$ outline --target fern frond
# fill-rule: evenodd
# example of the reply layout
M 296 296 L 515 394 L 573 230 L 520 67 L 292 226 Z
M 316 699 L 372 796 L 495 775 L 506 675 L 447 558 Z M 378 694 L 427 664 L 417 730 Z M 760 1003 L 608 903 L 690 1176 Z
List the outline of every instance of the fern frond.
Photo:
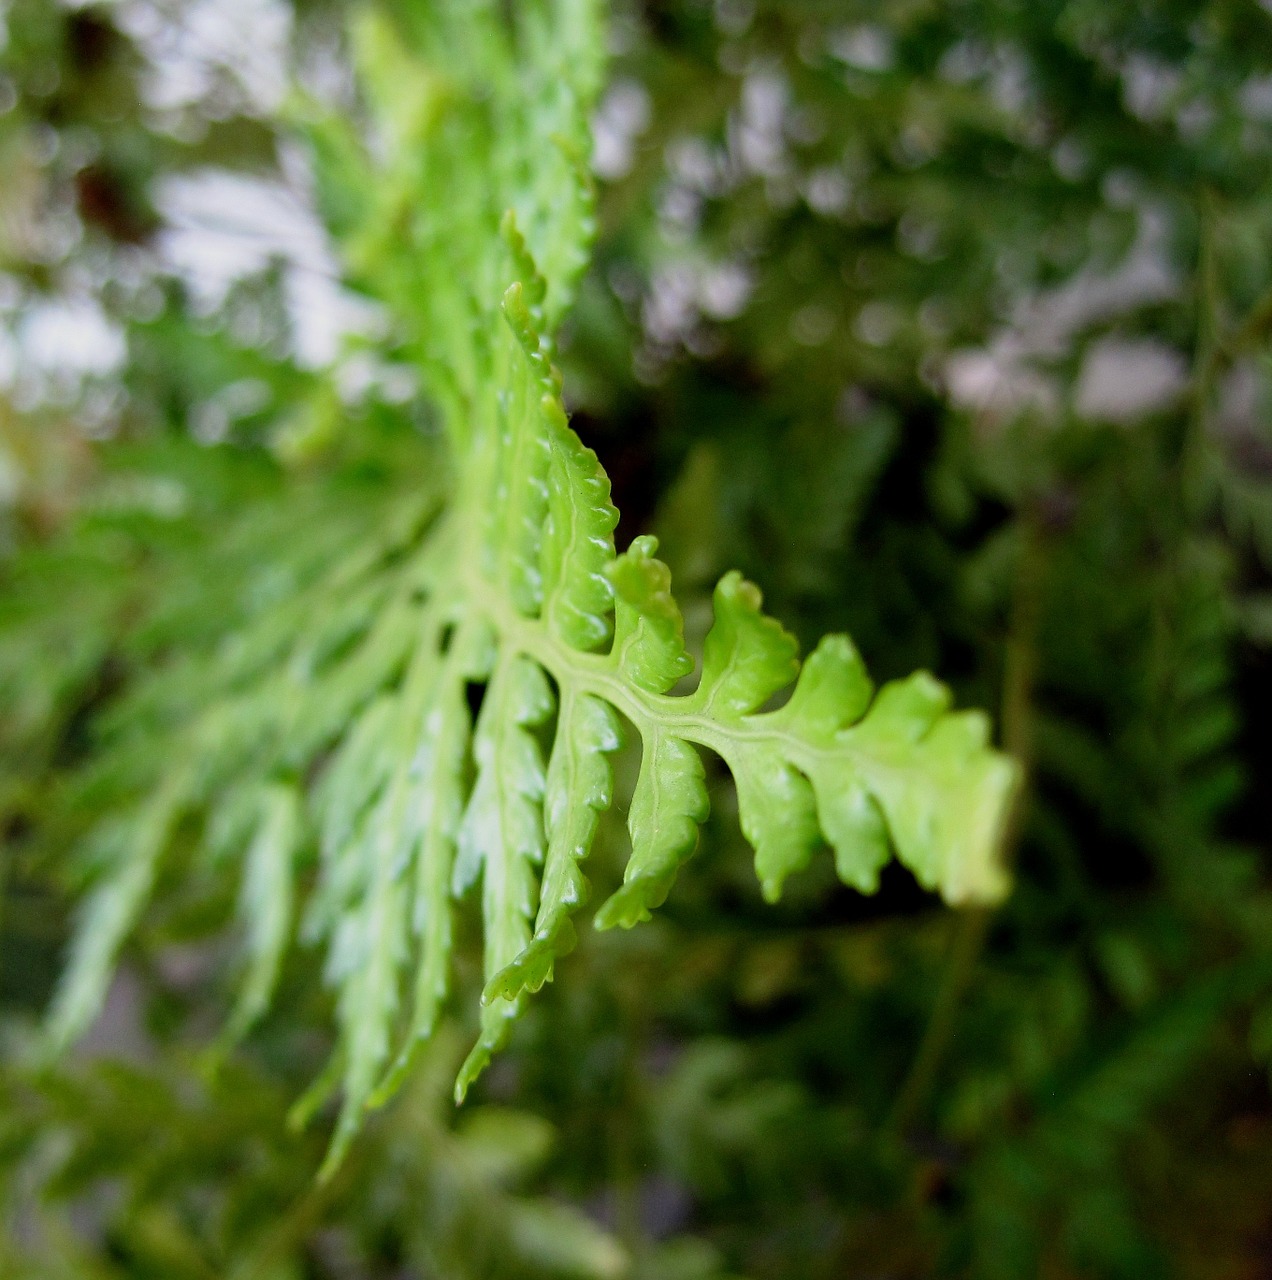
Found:
M 91 1018 L 116 950 L 150 894 L 172 828 L 186 810 L 260 814 L 246 848 L 242 906 L 251 964 L 231 1028 L 241 1034 L 266 1006 L 290 923 L 295 853 L 306 840 L 297 795 L 316 772 L 304 809 L 318 850 L 317 885 L 303 912 L 302 936 L 324 946 L 340 1024 L 335 1068 L 344 1099 L 327 1168 L 338 1161 L 368 1105 L 388 1097 L 434 1029 L 448 989 L 454 900 L 480 885 L 486 968 L 480 1037 L 458 1076 L 459 1098 L 504 1042 L 528 994 L 542 985 L 573 941 L 571 918 L 588 897 L 582 866 L 614 789 L 609 759 L 630 724 L 643 754 L 628 821 L 632 847 L 622 886 L 597 912 L 598 927 L 634 926 L 664 901 L 709 809 L 700 747 L 716 753 L 729 768 L 767 899 L 828 843 L 843 882 L 869 893 L 892 849 L 920 881 L 955 904 L 995 900 L 1006 888 L 997 850 L 1015 767 L 991 748 L 983 715 L 950 712 L 948 691 L 924 672 L 875 693 L 850 640 L 832 635 L 800 667 L 795 640 L 762 611 L 759 591 L 734 573 L 719 582 L 697 687 L 675 692 L 694 669 L 667 571 L 648 536 L 616 555 L 608 478 L 568 425 L 550 341 L 586 255 L 592 215 L 585 167 L 588 115 L 599 78 L 601 29 L 594 0 L 551 0 L 517 6 L 514 25 L 492 1 L 433 5 L 413 30 L 369 19 L 359 42 L 381 156 L 361 149 L 343 122 L 310 118 L 323 188 L 339 214 L 355 280 L 389 305 L 445 419 L 452 487 L 443 509 L 421 500 L 396 528 L 257 613 L 198 669 L 197 701 L 187 680 L 161 670 L 133 696 L 139 722 L 163 725 L 152 768 L 169 782 L 138 810 L 136 836 L 116 843 L 90 899 L 52 1020 L 58 1039 L 71 1039 Z M 469 709 L 472 685 L 485 689 L 475 720 Z M 786 704 L 765 709 L 793 684 Z

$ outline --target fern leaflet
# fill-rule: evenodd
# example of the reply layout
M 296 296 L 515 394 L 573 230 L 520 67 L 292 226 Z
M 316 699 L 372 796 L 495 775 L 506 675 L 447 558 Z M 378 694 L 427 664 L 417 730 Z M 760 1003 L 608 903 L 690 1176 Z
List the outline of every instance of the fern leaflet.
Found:
M 727 763 L 765 897 L 770 898 L 827 843 L 843 882 L 869 893 L 891 852 L 953 904 L 995 900 L 1006 888 L 996 854 L 1015 767 L 989 747 L 982 714 L 950 711 L 948 691 L 924 672 L 875 693 L 852 642 L 832 635 L 800 666 L 795 640 L 762 611 L 759 591 L 734 573 L 719 582 L 699 679 L 691 693 L 674 691 L 694 670 L 667 571 L 648 536 L 616 555 L 607 476 L 567 423 L 550 340 L 584 262 L 593 219 L 585 165 L 588 116 L 600 77 L 601 16 L 594 0 L 543 0 L 518 6 L 511 24 L 500 4 L 449 2 L 399 28 L 368 18 L 357 39 L 379 151 L 373 156 L 346 122 L 312 110 L 307 118 L 325 203 L 359 285 L 388 305 L 443 417 L 449 449 L 447 497 L 414 496 L 386 529 L 249 616 L 222 647 L 177 675 L 160 669 L 115 714 L 124 727 L 162 726 L 145 796 L 96 839 L 97 876 L 51 1020 L 57 1041 L 69 1041 L 93 1016 L 116 951 L 146 903 L 181 816 L 208 812 L 204 857 L 244 852 L 240 908 L 250 964 L 228 1034 L 241 1035 L 265 1009 L 292 926 L 293 877 L 309 846 L 317 846 L 317 884 L 300 917 L 302 937 L 325 948 L 339 1029 L 336 1057 L 300 1112 L 338 1084 L 344 1099 L 327 1168 L 339 1161 L 367 1106 L 387 1099 L 435 1029 L 447 992 L 455 899 L 480 888 L 486 978 L 479 1037 L 455 1084 L 460 1099 L 573 941 L 572 917 L 588 897 L 582 867 L 614 788 L 610 759 L 630 724 L 643 753 L 628 820 L 632 848 L 622 886 L 597 912 L 598 927 L 634 926 L 664 901 L 708 811 L 701 746 Z M 475 720 L 467 693 L 485 687 Z M 764 708 L 793 684 L 784 706 Z

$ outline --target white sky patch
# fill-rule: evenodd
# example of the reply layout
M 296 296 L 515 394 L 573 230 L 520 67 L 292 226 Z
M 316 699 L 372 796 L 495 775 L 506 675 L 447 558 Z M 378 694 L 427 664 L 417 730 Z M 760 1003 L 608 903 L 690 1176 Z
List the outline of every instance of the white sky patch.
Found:
M 733 319 L 741 314 L 750 298 L 754 285 L 753 273 L 744 265 L 734 260 L 704 267 L 699 275 L 698 288 L 698 300 L 701 310 L 709 317 L 719 320 Z
M 1248 79 L 1243 85 L 1238 96 L 1239 103 L 1246 115 L 1253 119 L 1266 122 L 1272 122 L 1272 75 Z
M 1027 410 L 1051 417 L 1061 404 L 1060 377 L 1048 366 L 1065 357 L 1084 334 L 1141 308 L 1177 297 L 1183 283 L 1170 255 L 1170 223 L 1164 209 L 1146 201 L 1138 207 L 1139 233 L 1123 260 L 1114 267 L 1087 265 L 1060 286 L 1024 295 L 1015 306 L 1010 321 L 983 348 L 953 352 L 946 361 L 945 377 L 952 399 L 962 407 L 997 419 Z M 1077 409 L 1080 414 L 1124 422 L 1158 408 L 1176 394 L 1174 373 L 1133 343 L 1104 348 L 1093 369 L 1084 370 L 1085 390 L 1078 396 Z M 1122 376 L 1112 371 L 1123 358 L 1132 361 L 1121 391 L 1109 390 Z
M 828 41 L 829 50 L 837 58 L 857 70 L 872 72 L 885 72 L 891 69 L 894 63 L 894 51 L 892 37 L 884 27 L 870 25 L 864 25 L 840 30 L 832 34 Z
M 334 254 L 325 229 L 304 197 L 284 182 L 211 168 L 166 178 L 155 193 L 156 203 L 166 222 L 157 244 L 164 266 L 185 282 L 199 307 L 210 312 L 221 305 L 233 283 L 280 261 L 284 269 L 284 294 L 292 326 L 298 363 L 314 369 L 331 363 L 338 354 L 343 335 L 366 328 L 370 309 L 342 287 Z
M 595 113 L 592 120 L 594 172 L 603 179 L 615 180 L 626 175 L 634 165 L 637 141 L 651 124 L 652 108 L 648 92 L 639 82 L 629 78 L 620 78 L 610 86 Z
M 750 72 L 744 80 L 739 108 L 730 115 L 729 130 L 731 146 L 745 170 L 767 177 L 778 177 L 789 169 L 790 157 L 785 143 L 784 130 L 790 99 L 790 87 L 784 76 L 774 68 Z
M 18 376 L 30 372 L 68 379 L 96 376 L 104 377 L 119 371 L 126 357 L 126 344 L 121 331 L 106 316 L 96 301 L 88 298 L 78 299 L 61 298 L 30 305 L 22 315 L 17 328 Z
M 1074 396 L 1076 412 L 1084 419 L 1128 423 L 1149 414 L 1167 409 L 1183 395 L 1188 383 L 1188 368 L 1184 357 L 1172 348 L 1153 340 L 1110 337 L 1094 342 L 1086 351 Z
M 13 386 L 19 363 L 19 354 L 17 342 L 13 333 L 6 327 L 0 327 L 0 387 L 9 389 Z
M 279 107 L 289 84 L 288 61 L 293 19 L 287 6 L 277 0 L 198 0 L 175 7 L 150 0 L 122 0 L 116 11 L 120 27 L 137 42 L 150 63 L 144 89 L 147 104 L 158 111 L 171 111 L 215 100 L 218 85 L 231 84 L 239 91 L 245 105 L 264 117 Z

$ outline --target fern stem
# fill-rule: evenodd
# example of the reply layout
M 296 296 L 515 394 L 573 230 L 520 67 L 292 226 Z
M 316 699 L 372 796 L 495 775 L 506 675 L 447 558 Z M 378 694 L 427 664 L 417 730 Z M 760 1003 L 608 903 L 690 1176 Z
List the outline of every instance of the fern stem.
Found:
M 1041 621 L 1046 561 L 1045 536 L 1037 510 L 1031 507 L 1022 512 L 1022 545 L 1016 578 L 1011 621 L 1006 639 L 1002 691 L 1003 746 L 1021 767 L 1021 779 L 1003 837 L 1002 858 L 1008 868 L 1014 859 L 1032 766 L 1033 693 L 1037 663 L 1037 636 Z M 993 907 L 977 906 L 964 909 L 958 914 L 941 983 L 919 1046 L 883 1128 L 887 1132 L 904 1135 L 918 1117 L 955 1033 L 957 1015 L 985 943 L 994 914 Z
M 619 708 L 648 743 L 660 732 L 688 739 L 726 758 L 740 740 L 780 747 L 783 754 L 803 767 L 812 767 L 818 759 L 841 758 L 845 748 L 841 741 L 832 748 L 821 747 L 756 717 L 749 721 L 731 721 L 726 728 L 709 713 L 684 709 L 689 697 L 652 693 L 621 677 L 612 667 L 609 655 L 579 651 L 557 640 L 538 618 L 528 618 L 510 609 L 501 595 L 492 590 L 486 599 L 474 599 L 473 608 L 480 608 L 508 645 L 539 663 L 561 684 L 568 683 L 580 692 L 593 694 Z M 864 777 L 884 767 L 876 756 L 863 752 L 853 761 Z
M 342 1196 L 350 1184 L 355 1184 L 363 1174 L 363 1161 L 355 1158 L 345 1163 L 333 1178 L 315 1181 L 291 1204 L 273 1226 L 259 1247 L 229 1273 L 228 1280 L 263 1280 L 276 1274 L 280 1260 L 312 1233 L 330 1204 Z
M 955 925 L 947 963 L 938 993 L 917 1051 L 884 1127 L 885 1132 L 906 1135 L 925 1101 L 945 1053 L 953 1037 L 957 1014 L 981 952 L 993 914 L 990 908 L 976 907 L 960 912 Z

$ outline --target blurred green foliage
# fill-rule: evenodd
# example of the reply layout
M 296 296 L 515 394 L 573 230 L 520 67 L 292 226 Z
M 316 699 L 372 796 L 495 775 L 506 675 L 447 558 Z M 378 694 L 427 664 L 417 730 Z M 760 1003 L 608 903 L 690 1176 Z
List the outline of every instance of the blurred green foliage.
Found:
M 387 534 L 382 512 L 431 474 L 437 416 L 408 375 L 417 339 L 362 311 L 331 355 L 306 352 L 304 284 L 322 271 L 275 244 L 217 291 L 180 256 L 181 186 L 213 172 L 313 200 L 293 103 L 243 51 L 278 47 L 278 70 L 339 110 L 356 109 L 340 6 L 242 4 L 217 26 L 207 3 L 63 7 L 14 1 L 5 11 L 0 210 L 0 373 L 0 815 L 3 825 L 0 1271 L 18 1276 L 698 1276 L 1260 1276 L 1272 1237 L 1272 897 L 1269 893 L 1272 501 L 1272 15 L 1256 1 L 726 0 L 613 5 L 610 78 L 594 120 L 600 239 L 560 343 L 567 405 L 613 479 L 621 542 L 655 531 L 680 588 L 691 646 L 702 642 L 715 578 L 737 564 L 804 643 L 847 629 L 879 678 L 928 666 L 953 683 L 960 703 L 990 707 L 1030 776 L 1013 837 L 1016 890 L 995 913 L 948 913 L 892 867 L 877 898 L 860 899 L 814 865 L 774 908 L 761 902 L 724 770 L 709 771 L 713 817 L 660 918 L 629 933 L 582 936 L 463 1110 L 445 1100 L 482 980 L 476 922 L 458 919 L 459 998 L 405 1094 L 370 1123 L 335 1182 L 315 1188 L 330 1116 L 297 1135 L 284 1116 L 328 1056 L 330 1010 L 305 949 L 284 960 L 274 1010 L 233 1054 L 208 1056 L 230 1001 L 232 893 L 216 878 L 165 881 L 84 1048 L 52 1068 L 37 1060 L 37 1023 L 60 965 L 79 877 L 65 855 L 137 759 L 103 747 L 129 691 L 216 645 L 243 614 L 326 569 L 338 547 Z M 610 814 L 594 860 L 598 888 L 618 885 L 625 837 Z M 92 339 L 76 373 L 69 330 L 48 323 L 70 312 Z M 634 758 L 617 759 L 619 797 L 632 793 Z

